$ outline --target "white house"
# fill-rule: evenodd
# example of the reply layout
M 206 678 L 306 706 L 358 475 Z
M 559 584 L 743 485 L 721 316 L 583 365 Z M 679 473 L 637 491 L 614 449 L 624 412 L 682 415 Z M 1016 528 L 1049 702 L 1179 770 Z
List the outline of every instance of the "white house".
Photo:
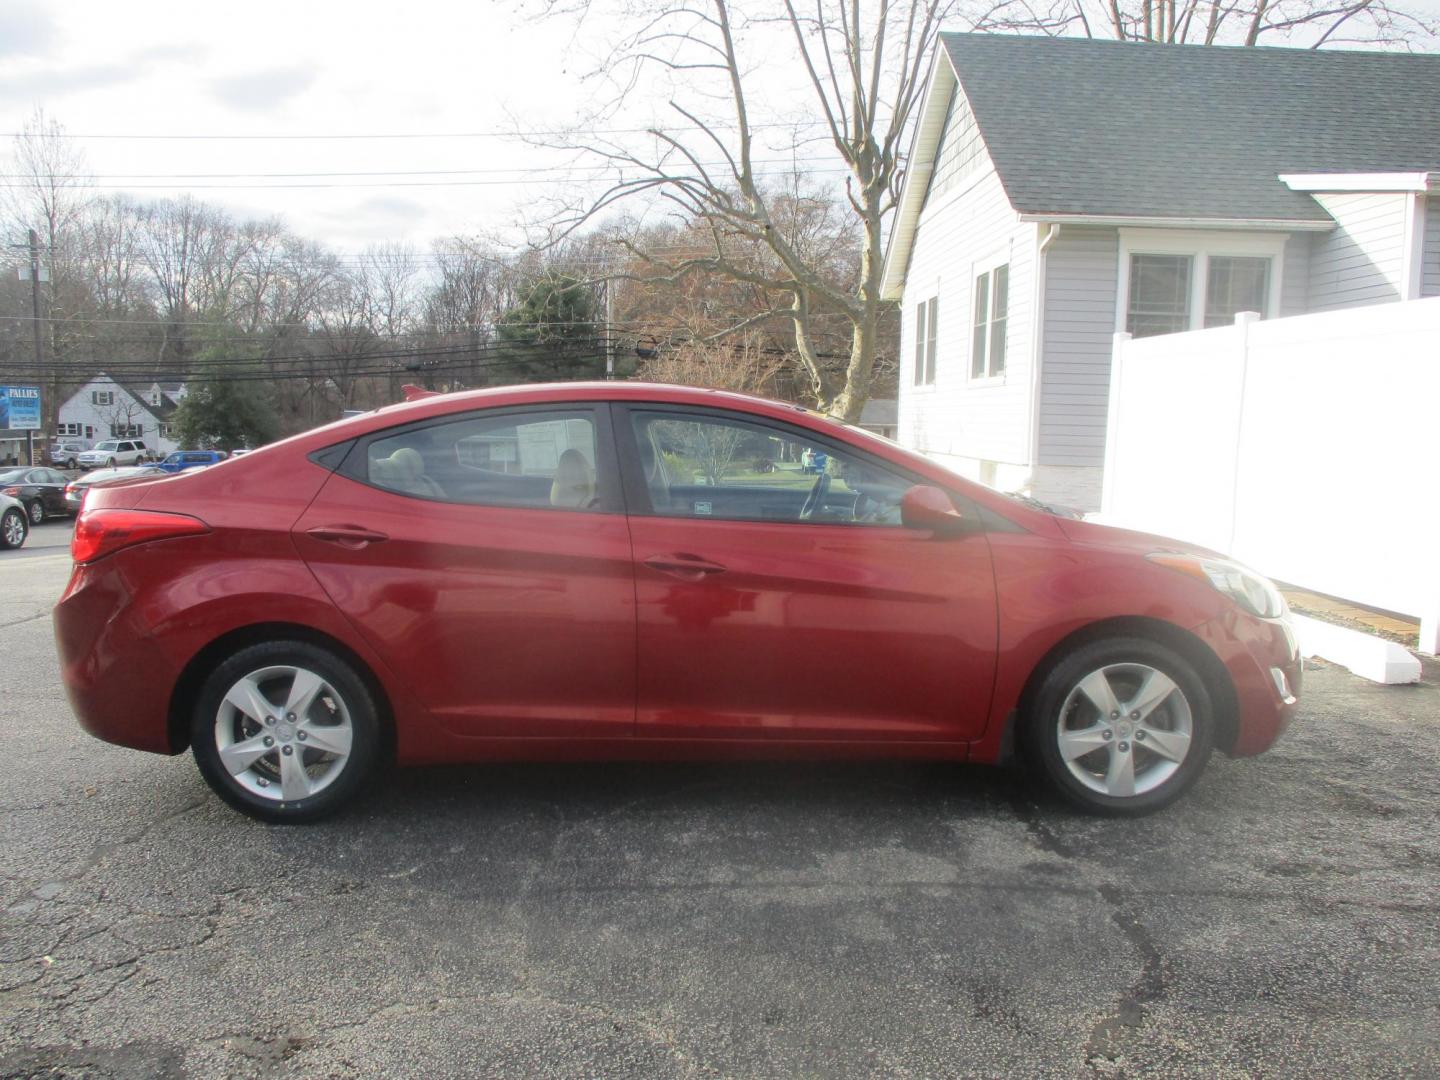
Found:
M 1241 310 L 1272 317 L 1440 295 L 1440 56 L 1162 45 L 1000 35 L 942 34 L 918 120 L 905 185 L 886 256 L 884 295 L 903 308 L 898 441 L 982 482 L 1093 511 L 1100 503 L 1113 334 L 1125 330 L 1138 338 L 1230 323 Z
M 110 438 L 141 438 L 156 454 L 167 454 L 180 447 L 172 435 L 170 420 L 179 402 L 184 399 L 186 389 L 183 383 L 168 380 L 139 383 L 122 382 L 101 371 L 62 404 L 58 412 L 57 435 L 61 437 L 79 437 L 98 442 Z

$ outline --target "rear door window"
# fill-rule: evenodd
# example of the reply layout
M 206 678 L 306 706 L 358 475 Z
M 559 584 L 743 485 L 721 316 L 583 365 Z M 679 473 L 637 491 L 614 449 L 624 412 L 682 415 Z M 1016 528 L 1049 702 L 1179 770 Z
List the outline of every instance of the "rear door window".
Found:
M 355 468 L 347 460 L 345 472 L 360 471 L 358 478 L 378 488 L 416 498 L 483 506 L 582 511 L 618 509 L 619 495 L 611 455 L 595 411 L 588 408 L 559 408 L 466 415 L 371 438 Z

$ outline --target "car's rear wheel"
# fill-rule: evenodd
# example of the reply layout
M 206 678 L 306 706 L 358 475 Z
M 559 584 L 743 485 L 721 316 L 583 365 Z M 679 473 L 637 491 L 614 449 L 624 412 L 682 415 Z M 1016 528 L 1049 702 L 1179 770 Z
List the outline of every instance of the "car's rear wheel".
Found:
M 1139 815 L 1157 810 L 1177 800 L 1203 771 L 1213 748 L 1214 726 L 1212 699 L 1194 666 L 1176 652 L 1156 642 L 1138 638 L 1117 638 L 1091 642 L 1067 654 L 1046 674 L 1025 715 L 1023 735 L 1028 754 L 1062 795 L 1089 810 L 1118 815 Z
M 0 545 L 7 549 L 20 548 L 23 544 L 28 534 L 28 525 L 25 514 L 13 507 L 6 510 L 0 520 Z
M 192 748 L 198 767 L 211 787 L 232 806 L 254 817 L 273 822 L 308 822 L 335 811 L 352 797 L 374 767 L 380 750 L 380 727 L 376 705 L 366 685 L 349 664 L 330 651 L 304 642 L 279 640 L 248 647 L 221 663 L 205 681 L 194 708 L 191 733 Z
M 37 499 L 28 505 L 27 510 L 30 522 L 35 525 L 42 524 L 44 517 L 44 506 L 41 500 Z

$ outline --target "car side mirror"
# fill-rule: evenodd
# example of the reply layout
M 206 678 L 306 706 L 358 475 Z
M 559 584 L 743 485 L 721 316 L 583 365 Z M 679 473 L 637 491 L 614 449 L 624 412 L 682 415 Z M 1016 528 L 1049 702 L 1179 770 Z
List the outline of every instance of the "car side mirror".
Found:
M 956 510 L 949 496 L 937 487 L 926 485 L 914 485 L 904 492 L 900 503 L 902 524 L 909 528 L 929 530 L 941 535 L 953 535 L 963 530 L 966 523 L 964 516 Z

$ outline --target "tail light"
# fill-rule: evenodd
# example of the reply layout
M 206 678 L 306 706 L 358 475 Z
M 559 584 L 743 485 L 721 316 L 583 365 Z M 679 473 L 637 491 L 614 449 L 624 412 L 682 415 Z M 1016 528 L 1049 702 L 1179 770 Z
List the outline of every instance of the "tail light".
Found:
M 71 547 L 72 558 L 77 563 L 92 562 L 124 548 L 154 541 L 207 533 L 210 529 L 201 519 L 181 514 L 151 511 L 100 508 L 82 511 L 75 526 Z
M 18 496 L 22 489 L 14 486 L 3 488 L 3 494 L 13 497 Z

